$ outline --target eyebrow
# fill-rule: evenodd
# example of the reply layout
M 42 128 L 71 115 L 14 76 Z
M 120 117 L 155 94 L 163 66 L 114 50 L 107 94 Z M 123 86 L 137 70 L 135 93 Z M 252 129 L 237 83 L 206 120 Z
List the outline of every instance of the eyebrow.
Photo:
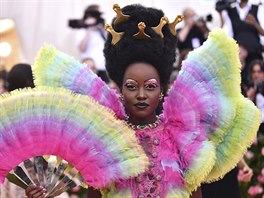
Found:
M 152 83 L 158 83 L 157 79 L 153 78 L 151 78 L 150 79 L 143 81 L 145 82 L 154 81 L 156 81 Z
M 144 83 L 151 81 L 155 81 L 151 83 L 158 83 L 159 84 L 158 80 L 154 78 L 150 78 L 150 79 L 145 80 Z M 123 83 L 126 83 L 130 81 L 134 82 L 138 84 L 138 82 L 136 80 L 129 78 Z
M 132 81 L 138 84 L 138 82 L 136 80 L 132 79 L 128 78 L 130 79 L 128 79 L 123 83 L 126 83 L 130 81 Z

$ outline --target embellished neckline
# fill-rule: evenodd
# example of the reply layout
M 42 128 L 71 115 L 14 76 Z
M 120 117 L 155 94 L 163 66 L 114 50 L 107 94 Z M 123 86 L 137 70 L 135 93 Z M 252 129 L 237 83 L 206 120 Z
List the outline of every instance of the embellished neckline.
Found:
M 135 125 L 131 123 L 127 120 L 126 121 L 130 128 L 132 128 L 134 130 L 140 130 L 151 129 L 155 128 L 162 122 L 159 116 L 156 116 L 157 119 L 156 120 L 154 123 L 145 124 L 141 125 Z

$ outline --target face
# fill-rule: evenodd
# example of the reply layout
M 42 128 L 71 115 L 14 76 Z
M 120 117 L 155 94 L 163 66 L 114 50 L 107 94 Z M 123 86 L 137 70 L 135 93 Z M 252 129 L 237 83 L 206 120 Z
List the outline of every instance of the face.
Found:
M 184 20 L 187 26 L 191 26 L 195 23 L 196 15 L 196 14 L 193 9 L 189 8 L 185 9 L 183 13 L 184 17 Z
M 259 82 L 264 81 L 264 73 L 261 69 L 261 66 L 259 64 L 255 64 L 252 69 L 252 80 L 254 84 L 258 84 Z
M 160 97 L 162 90 L 160 83 L 160 79 L 157 71 L 152 65 L 145 63 L 136 63 L 129 65 L 124 75 L 121 91 L 124 97 L 124 105 L 129 116 L 129 121 L 134 124 L 145 124 L 154 122 L 156 119 L 156 115 L 155 111 L 158 105 Z

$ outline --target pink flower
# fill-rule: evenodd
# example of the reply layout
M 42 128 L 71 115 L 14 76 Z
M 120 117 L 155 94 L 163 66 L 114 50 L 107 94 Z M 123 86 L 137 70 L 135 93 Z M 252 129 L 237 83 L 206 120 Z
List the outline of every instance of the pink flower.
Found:
M 257 145 L 258 144 L 258 140 L 256 136 L 256 139 L 255 137 L 252 144 Z
M 250 151 L 247 151 L 245 155 L 248 159 L 252 159 L 250 158 L 254 157 L 254 153 Z
M 264 147 L 263 148 L 262 146 L 261 153 L 264 157 Z
M 258 174 L 257 179 L 259 182 L 264 184 L 264 175 L 259 175 Z
M 251 186 L 248 190 L 248 194 L 251 196 L 255 196 L 262 193 L 263 192 L 263 188 L 257 185 L 258 186 Z
M 264 177 L 264 168 L 262 168 L 261 173 Z

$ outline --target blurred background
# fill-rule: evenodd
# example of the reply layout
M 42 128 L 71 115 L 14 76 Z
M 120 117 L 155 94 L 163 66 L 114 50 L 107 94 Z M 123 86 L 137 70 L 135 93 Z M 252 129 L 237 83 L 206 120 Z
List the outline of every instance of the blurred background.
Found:
M 225 10 L 234 8 L 241 2 L 247 2 L 242 6 L 246 6 L 248 2 L 258 5 L 258 12 L 254 16 L 258 21 L 260 25 L 264 28 L 264 10 L 263 8 L 264 0 L 151 0 L 115 0 L 88 0 L 0 0 L 0 94 L 8 91 L 12 91 L 11 86 L 13 82 L 17 83 L 19 78 L 26 72 L 16 68 L 28 67 L 31 71 L 30 65 L 33 64 L 39 50 L 44 43 L 48 43 L 54 45 L 57 49 L 66 53 L 85 63 L 106 82 L 113 87 L 112 83 L 108 78 L 105 70 L 102 51 L 106 33 L 103 28 L 104 23 L 111 23 L 112 18 L 117 15 L 112 8 L 115 3 L 119 4 L 121 8 L 129 4 L 139 3 L 146 6 L 158 8 L 163 10 L 169 21 L 173 21 L 177 15 L 183 14 L 185 18 L 177 27 L 178 39 L 177 60 L 175 64 L 175 69 L 171 76 L 170 82 L 173 83 L 181 66 L 181 61 L 185 59 L 188 53 L 195 48 L 200 46 L 207 38 L 208 32 L 213 29 L 222 27 L 228 31 L 227 24 L 222 21 L 229 22 L 229 31 L 232 23 L 237 24 L 232 18 L 225 13 Z M 263 57 L 264 35 L 260 39 L 260 47 L 255 51 L 251 52 L 251 46 L 247 47 L 247 41 L 252 42 L 246 37 L 240 40 L 237 36 L 240 51 L 239 56 L 242 65 L 241 70 L 242 79 L 241 88 L 243 94 L 257 105 L 264 115 L 264 73 Z M 238 191 L 236 187 L 238 181 L 241 197 L 248 198 L 264 198 L 264 117 L 257 137 L 252 146 L 245 155 L 244 159 L 246 163 L 253 171 L 253 177 L 247 181 L 244 181 L 242 175 L 236 172 L 231 176 L 234 181 L 234 188 L 229 183 L 225 183 L 223 190 L 217 191 L 229 192 L 227 186 Z M 86 189 L 76 188 L 63 197 L 87 197 Z M 20 85 L 14 88 L 33 87 L 32 73 L 30 70 L 30 83 L 18 84 Z M 253 24 L 248 24 L 245 19 L 247 14 L 246 12 L 239 17 L 245 27 Z M 253 40 L 259 36 L 255 34 L 255 30 L 249 28 L 245 28 L 248 34 L 253 35 Z M 18 198 L 18 193 L 14 190 L 14 197 Z M 236 198 L 233 196 L 219 196 L 227 198 Z M 2 188 L 6 193 L 9 186 Z M 5 197 L 3 192 L 1 197 L 1 188 L 0 189 L 0 198 Z M 23 81 L 28 82 L 27 77 Z M 14 73 L 13 78 L 9 77 Z M 22 192 L 21 197 L 25 197 Z M 211 194 L 207 197 L 212 198 Z M 15 72 L 10 69 L 14 68 Z M 9 194 L 8 198 L 12 198 Z M 26 63 L 26 65 L 19 63 Z
M 184 7 L 190 7 L 194 8 L 198 16 L 206 17 L 206 15 L 210 14 L 214 17 L 212 23 L 207 24 L 211 27 L 219 27 L 220 23 L 218 13 L 214 10 L 215 0 L 179 0 L 175 1 L 171 0 L 164 1 L 156 0 L 144 0 L 146 1 L 128 0 L 117 1 L 107 0 L 98 1 L 92 0 L 53 0 L 0 0 L 0 19 L 11 19 L 13 22 L 8 21 L 2 22 L 0 27 L 1 37 L 1 43 L 7 39 L 6 34 L 13 34 L 12 38 L 14 43 L 8 43 L 12 45 L 12 50 L 5 42 L 4 46 L 0 44 L 1 51 L 4 50 L 4 56 L 1 56 L 1 61 L 7 61 L 9 52 L 13 60 L 9 65 L 14 65 L 14 62 L 21 62 L 33 63 L 35 56 L 44 42 L 53 44 L 56 48 L 74 56 L 79 57 L 77 44 L 78 46 L 79 37 L 78 30 L 69 27 L 68 22 L 71 19 L 82 19 L 84 10 L 89 4 L 98 4 L 106 23 L 109 23 L 116 13 L 112 10 L 113 3 L 117 3 L 122 7 L 128 4 L 135 3 L 140 3 L 144 5 L 160 8 L 164 11 L 170 20 L 174 20 L 175 16 L 182 13 Z M 14 32 L 10 33 L 12 28 L 15 28 Z M 17 49 L 17 53 L 13 51 Z

